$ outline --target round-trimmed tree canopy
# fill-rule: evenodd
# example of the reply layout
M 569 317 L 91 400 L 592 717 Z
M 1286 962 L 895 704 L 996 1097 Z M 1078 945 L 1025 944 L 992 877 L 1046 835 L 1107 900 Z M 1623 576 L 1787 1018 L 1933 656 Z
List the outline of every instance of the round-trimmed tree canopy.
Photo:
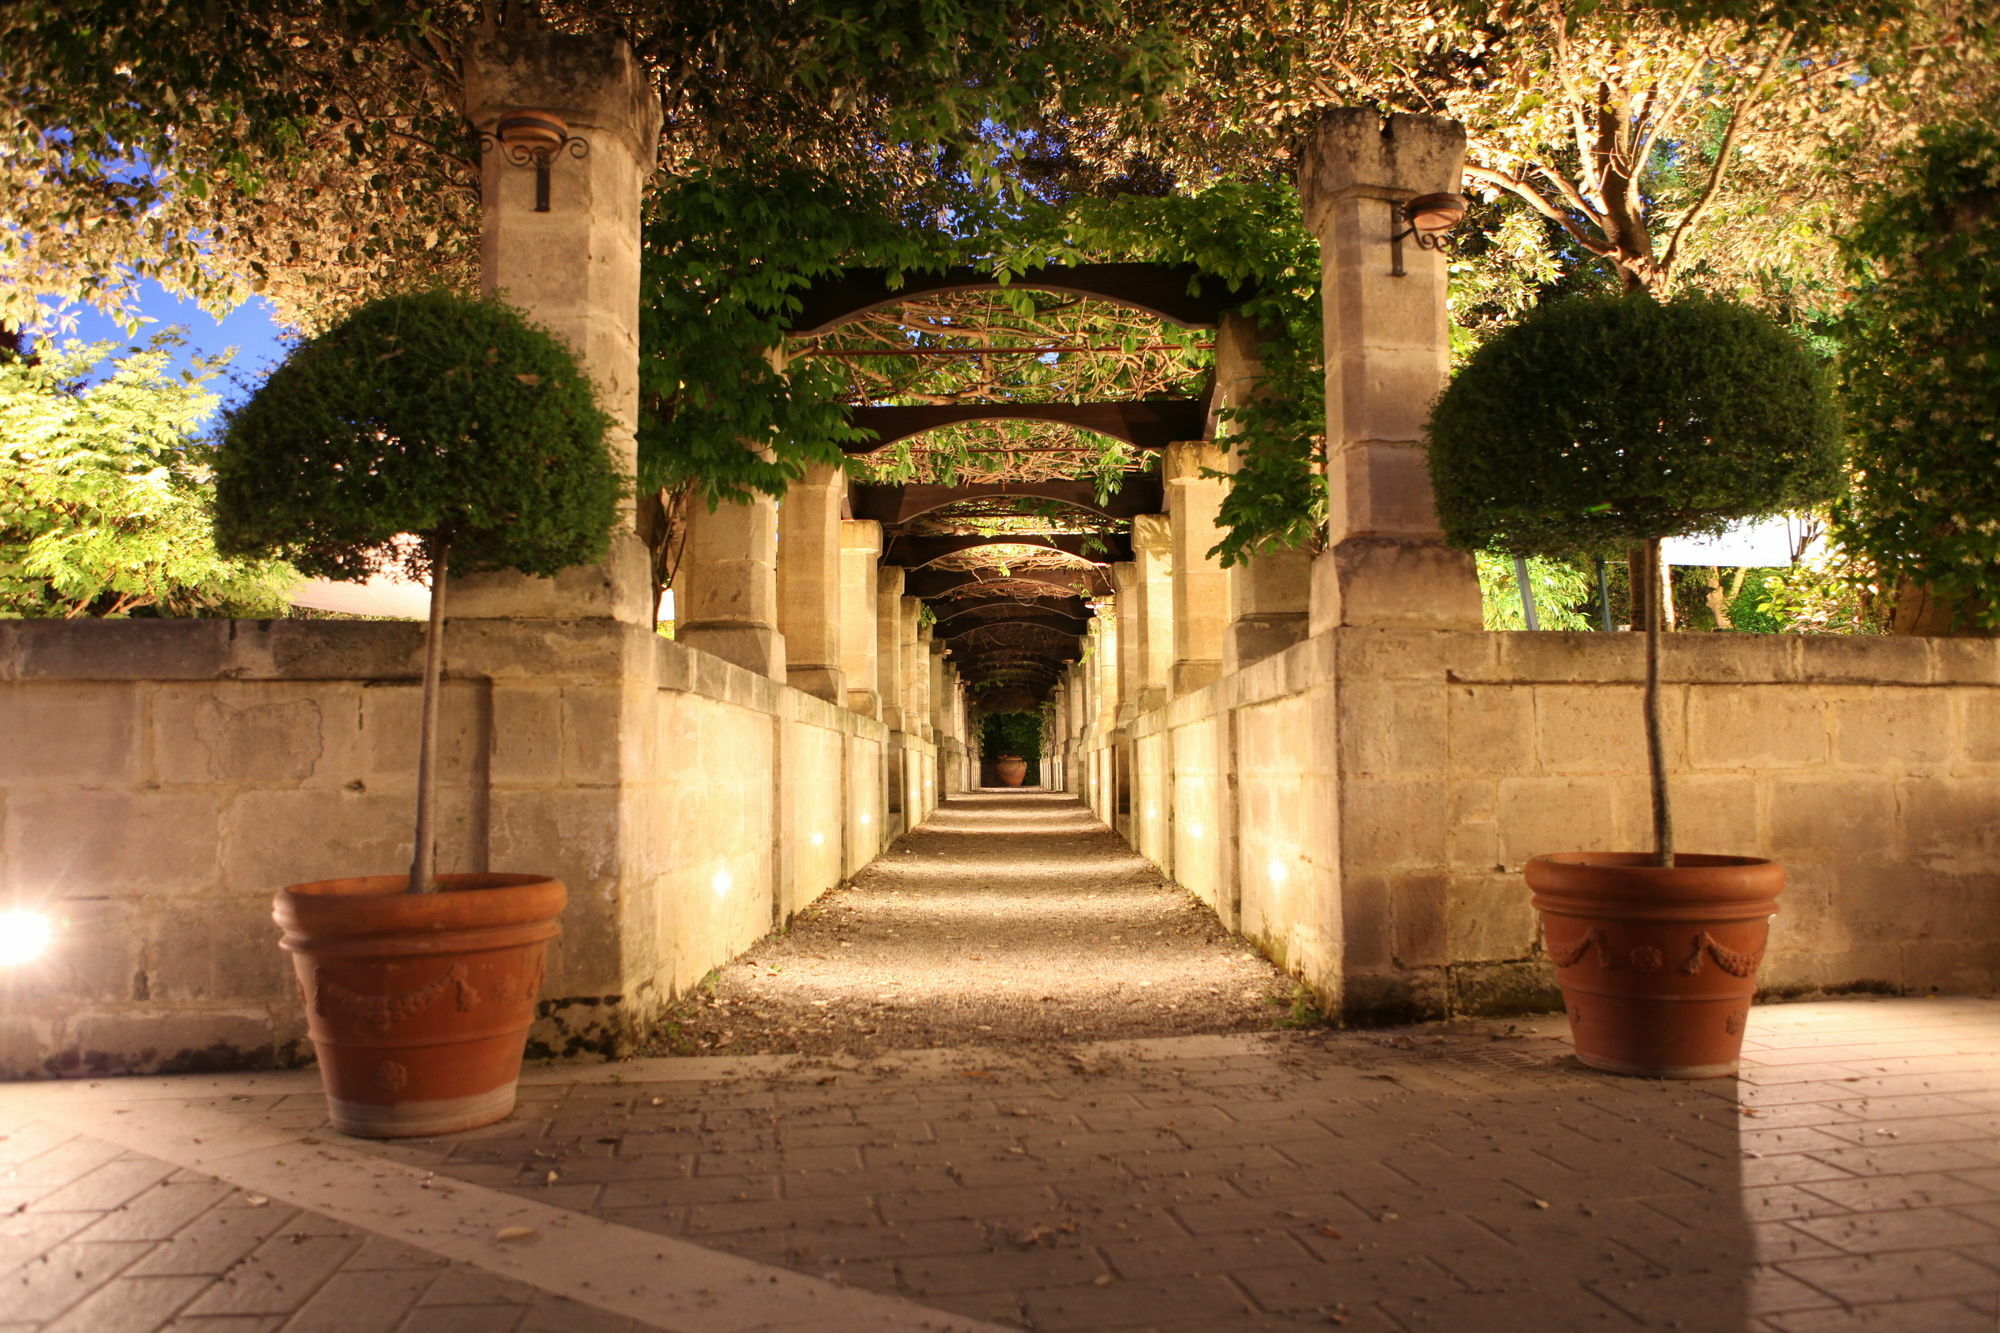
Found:
M 216 470 L 217 544 L 231 553 L 280 553 L 311 576 L 355 580 L 392 567 L 423 577 L 430 561 L 423 543 L 396 540 L 406 533 L 448 546 L 453 573 L 508 569 L 542 577 L 604 555 L 623 487 L 606 447 L 610 418 L 597 406 L 591 385 L 565 343 L 503 304 L 433 290 L 371 301 L 293 353 L 227 421 Z
M 1732 522 L 1810 507 L 1832 497 L 1841 476 L 1841 426 L 1825 375 L 1802 344 L 1756 310 L 1709 296 L 1689 296 L 1665 302 L 1637 295 L 1570 299 L 1540 307 L 1480 348 L 1436 401 L 1428 427 L 1430 466 L 1446 540 L 1463 549 L 1560 556 L 1611 554 L 1655 538 L 1716 533 Z

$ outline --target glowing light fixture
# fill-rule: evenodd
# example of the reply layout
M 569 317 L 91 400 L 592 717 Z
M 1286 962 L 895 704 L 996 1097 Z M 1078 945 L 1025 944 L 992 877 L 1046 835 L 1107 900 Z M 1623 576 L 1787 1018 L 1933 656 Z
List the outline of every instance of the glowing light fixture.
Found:
M 25 909 L 12 909 L 0 914 L 0 966 L 19 966 L 34 961 L 47 951 L 54 939 L 54 924 L 45 914 Z
M 732 886 L 732 879 L 728 871 L 724 868 L 718 868 L 714 873 L 711 879 L 711 887 L 718 898 L 726 896 Z
M 824 833 L 816 832 L 811 835 L 811 842 L 813 846 L 818 847 L 823 845 L 825 840 Z

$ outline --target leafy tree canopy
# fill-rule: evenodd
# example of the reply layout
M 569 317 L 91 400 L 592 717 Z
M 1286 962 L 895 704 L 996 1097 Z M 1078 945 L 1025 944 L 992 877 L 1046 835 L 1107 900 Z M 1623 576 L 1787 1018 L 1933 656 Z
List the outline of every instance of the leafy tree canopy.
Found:
M 226 358 L 201 359 L 186 373 L 169 371 L 176 340 L 169 331 L 144 348 L 119 349 L 109 343 L 44 346 L 35 358 L 0 352 L 0 617 L 59 617 L 149 615 L 272 616 L 282 614 L 297 572 L 282 563 L 218 555 L 209 516 L 210 452 L 195 435 L 218 398 L 206 387 L 225 367 Z
M 1846 247 L 1859 287 L 1843 321 L 1842 386 L 1850 408 L 1856 485 L 1836 509 L 1836 537 L 1845 548 L 1870 560 L 1888 585 L 1907 583 L 1928 591 L 1962 627 L 2000 627 L 2000 312 L 2000 134 L 1989 124 L 1958 124 L 1925 132 L 1920 147 L 1903 156 L 1895 189 L 1869 203 Z
M 1440 517 L 1448 540 L 1463 549 L 1557 556 L 1608 554 L 1665 536 L 1712 533 L 1743 519 L 1799 510 L 1829 500 L 1840 482 L 1841 424 L 1822 370 L 1798 341 L 1756 310 L 1693 294 L 1665 303 L 1634 295 L 1569 299 L 1537 308 L 1476 351 L 1438 400 L 1429 423 L 1430 461 Z
M 604 555 L 622 487 L 605 446 L 609 422 L 566 344 L 504 305 L 436 291 L 380 298 L 296 350 L 228 420 L 217 462 L 217 530 L 227 552 L 282 552 L 309 575 L 357 580 L 389 568 L 425 577 L 436 546 L 447 547 L 455 573 L 508 569 L 543 577 Z
M 934 158 L 907 145 L 953 141 L 959 164 L 991 153 L 989 127 L 1068 107 L 1120 103 L 1132 117 L 1145 109 L 1128 94 L 1166 83 L 1173 62 L 1170 29 L 1138 21 L 1114 0 L 706 0 L 642 7 L 602 0 L 447 0 L 260 0 L 255 4 L 188 5 L 181 0 L 18 0 L 0 9 L 0 189 L 15 205 L 0 235 L 0 322 L 28 323 L 37 293 L 124 309 L 144 275 L 223 307 L 253 288 L 308 325 L 323 323 L 371 292 L 467 277 L 476 236 L 475 168 L 461 112 L 460 65 L 469 36 L 483 23 L 622 34 L 650 72 L 668 110 L 660 161 L 671 176 L 705 162 L 741 162 L 754 153 L 807 163 L 872 159 L 887 177 L 925 174 Z

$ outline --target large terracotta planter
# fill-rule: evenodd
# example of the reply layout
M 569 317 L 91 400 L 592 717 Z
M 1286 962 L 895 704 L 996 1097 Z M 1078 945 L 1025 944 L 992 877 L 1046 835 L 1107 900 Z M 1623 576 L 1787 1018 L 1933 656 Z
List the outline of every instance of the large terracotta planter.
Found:
M 439 875 L 440 892 L 411 896 L 402 875 L 333 880 L 291 886 L 277 893 L 273 915 L 284 931 L 282 946 L 292 953 L 335 1129 L 360 1137 L 391 1138 L 455 1132 L 500 1120 L 512 1111 L 526 1038 L 544 975 L 548 942 L 558 935 L 567 891 L 559 880 L 527 874 Z
M 1027 771 L 1027 762 L 1018 756 L 1001 756 L 995 763 L 995 772 L 1002 785 L 1009 787 L 1017 787 L 1023 784 Z
M 1524 868 L 1535 906 L 1541 912 L 1547 953 L 1556 966 L 1577 1056 L 1592 1067 L 1623 1074 L 1671 1078 L 1728 1076 L 1737 1070 L 1743 1032 L 1785 871 L 1776 862 L 1746 857 L 1681 854 L 1672 868 L 1652 866 L 1641 853 L 1573 853 L 1535 857 Z

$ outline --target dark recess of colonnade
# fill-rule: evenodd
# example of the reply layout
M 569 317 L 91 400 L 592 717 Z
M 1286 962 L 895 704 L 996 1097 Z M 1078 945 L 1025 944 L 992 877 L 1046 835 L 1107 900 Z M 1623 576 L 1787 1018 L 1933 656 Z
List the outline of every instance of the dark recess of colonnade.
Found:
M 1171 443 L 1207 436 L 1213 383 L 1201 396 L 1064 403 L 855 404 L 849 420 L 874 438 L 846 447 L 849 455 L 867 455 L 924 432 L 962 423 L 1022 420 L 1053 423 L 1113 437 L 1149 455 L 1149 466 L 1125 472 L 1106 496 L 1092 480 L 1000 482 L 959 485 L 853 485 L 849 518 L 876 520 L 883 528 L 882 564 L 906 568 L 906 593 L 926 602 L 935 621 L 934 633 L 986 712 L 1034 710 L 1050 698 L 1064 671 L 1081 656 L 1095 601 L 1111 595 L 1110 564 L 1131 559 L 1131 519 L 1163 508 L 1157 457 Z M 1014 288 L 1067 294 L 1131 308 L 1183 329 L 1212 329 L 1253 294 L 1183 265 L 1110 263 L 1030 268 L 1003 281 L 970 267 L 908 276 L 893 288 L 885 270 L 853 269 L 803 290 L 790 334 L 797 339 L 822 334 L 848 321 L 920 296 Z M 1001 536 L 977 533 L 982 520 L 1003 520 Z

